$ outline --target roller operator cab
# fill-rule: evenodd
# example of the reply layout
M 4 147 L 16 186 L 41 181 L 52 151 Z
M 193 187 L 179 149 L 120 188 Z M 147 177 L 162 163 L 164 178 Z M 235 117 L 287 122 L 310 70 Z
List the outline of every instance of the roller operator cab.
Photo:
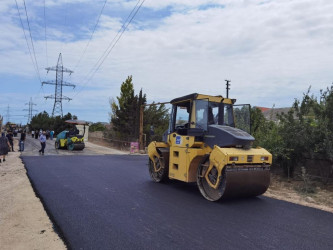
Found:
M 85 130 L 87 123 L 88 122 L 76 120 L 67 120 L 65 121 L 69 126 L 70 128 L 59 133 L 56 138 L 55 144 L 55 148 L 58 149 L 63 148 L 67 149 L 71 151 L 76 150 L 83 150 L 85 147 L 84 138 Z M 83 125 L 83 131 L 80 132 L 77 128 L 76 125 Z
M 152 179 L 156 182 L 160 182 L 169 178 L 185 182 L 196 182 L 201 193 L 207 200 L 214 201 L 227 197 L 256 196 L 263 194 L 268 188 L 270 181 L 270 166 L 272 162 L 272 155 L 266 150 L 262 148 L 252 148 L 254 139 L 250 134 L 250 105 L 234 105 L 236 99 L 230 99 L 219 96 L 210 96 L 195 93 L 171 100 L 172 108 L 168 132 L 163 135 L 163 142 L 152 141 L 148 146 L 149 164 L 149 172 Z

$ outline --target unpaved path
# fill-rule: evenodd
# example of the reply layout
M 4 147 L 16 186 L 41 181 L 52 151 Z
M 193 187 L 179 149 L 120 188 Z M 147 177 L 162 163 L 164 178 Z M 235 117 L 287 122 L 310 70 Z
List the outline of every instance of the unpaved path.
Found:
M 4 249 L 8 250 L 15 249 L 54 249 L 56 250 L 67 249 L 59 235 L 53 231 L 53 225 L 46 213 L 41 202 L 36 196 L 27 177 L 25 168 L 19 156 L 20 152 L 10 152 L 4 163 L 0 163 L 0 249 Z
M 317 187 L 315 193 L 309 194 L 297 192 L 296 190 L 301 184 L 302 186 L 302 181 L 288 181 L 280 177 L 281 176 L 271 175 L 271 183 L 269 188 L 264 195 L 265 196 L 276 199 L 298 204 L 305 206 L 316 208 L 322 210 L 333 213 L 333 184 L 328 185 L 324 188 Z

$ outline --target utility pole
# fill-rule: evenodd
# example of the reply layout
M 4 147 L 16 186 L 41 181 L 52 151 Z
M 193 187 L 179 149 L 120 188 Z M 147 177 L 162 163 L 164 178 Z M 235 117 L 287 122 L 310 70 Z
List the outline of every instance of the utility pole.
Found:
M 32 112 L 34 111 L 38 111 L 34 109 L 33 108 L 34 104 L 35 106 L 37 105 L 32 102 L 32 98 L 31 97 L 29 103 L 24 104 L 27 105 L 29 105 L 29 109 L 23 109 L 23 111 L 28 111 L 28 122 L 26 123 L 30 123 L 32 118 Z
M 0 132 L 2 132 L 3 118 L 4 117 L 0 115 Z
M 10 117 L 10 108 L 8 104 L 7 109 L 6 118 L 6 122 L 9 123 Z
M 229 93 L 230 87 L 231 83 L 230 85 L 231 80 L 225 80 L 226 82 L 226 98 L 229 98 Z
M 55 85 L 55 94 L 50 96 L 45 96 L 45 100 L 46 99 L 50 98 L 55 100 L 52 113 L 52 117 L 56 114 L 60 115 L 62 118 L 63 114 L 62 105 L 62 100 L 66 100 L 70 101 L 72 99 L 62 95 L 62 87 L 65 86 L 69 86 L 75 88 L 75 85 L 67 82 L 63 81 L 63 72 L 71 74 L 73 73 L 73 71 L 64 67 L 63 66 L 61 52 L 59 55 L 57 66 L 56 66 L 45 68 L 47 70 L 47 74 L 50 71 L 56 71 L 56 80 L 54 81 L 42 82 L 42 85 L 45 84 Z

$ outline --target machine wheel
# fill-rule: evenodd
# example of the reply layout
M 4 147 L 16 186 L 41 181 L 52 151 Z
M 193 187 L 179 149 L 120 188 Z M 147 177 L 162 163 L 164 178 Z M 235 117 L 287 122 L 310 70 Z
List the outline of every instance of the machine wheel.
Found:
M 71 151 L 73 151 L 75 147 L 74 143 L 71 143 L 67 145 L 67 149 Z
M 56 140 L 55 143 L 55 149 L 60 149 L 60 145 L 59 141 Z
M 154 157 L 155 164 L 158 171 L 155 171 L 154 166 L 154 164 L 150 158 L 149 161 L 148 166 L 150 175 L 153 181 L 158 182 L 160 182 L 166 179 L 167 179 L 168 174 L 168 170 L 165 166 L 163 158 L 160 158 Z
M 207 156 L 198 166 L 197 179 L 197 184 L 199 189 L 201 193 L 207 200 L 212 201 L 216 201 L 220 199 L 223 195 L 225 190 L 226 184 L 226 180 L 225 175 L 226 174 L 222 173 L 222 179 L 217 189 L 212 188 L 208 183 L 205 177 L 206 172 L 209 166 L 209 160 Z M 208 177 L 211 183 L 215 184 L 217 182 L 218 174 L 216 167 L 213 167 L 208 175 Z

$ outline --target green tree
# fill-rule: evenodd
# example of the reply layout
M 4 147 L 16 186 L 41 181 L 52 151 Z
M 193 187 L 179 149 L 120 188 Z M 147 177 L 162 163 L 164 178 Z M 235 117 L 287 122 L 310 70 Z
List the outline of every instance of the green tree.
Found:
M 111 112 L 111 121 L 114 132 L 113 134 L 117 139 L 129 141 L 137 141 L 139 137 L 140 115 L 140 107 L 144 104 L 146 104 L 146 96 L 141 89 L 138 95 L 135 95 L 134 90 L 134 86 L 132 82 L 132 76 L 130 76 L 122 83 L 119 97 L 117 97 L 117 101 L 113 99 L 110 100 Z M 155 138 L 161 139 L 163 132 L 167 129 L 168 123 L 168 111 L 165 107 L 165 104 L 160 106 L 146 106 L 144 109 L 144 134 L 146 134 L 147 142 L 149 142 Z
M 44 111 L 32 117 L 29 128 L 31 129 L 29 130 L 36 129 L 41 129 L 43 130 L 50 129 L 51 125 L 53 125 L 53 120 L 46 111 Z
M 56 135 L 57 134 L 61 132 L 61 131 L 69 129 L 70 125 L 64 122 L 67 120 L 73 119 L 71 113 L 67 113 L 65 116 L 61 117 L 60 116 L 52 117 L 45 111 L 44 111 L 32 117 L 29 127 L 30 130 L 40 130 L 38 129 L 47 130 L 54 130 Z
M 282 154 L 282 151 L 284 146 L 283 141 L 279 133 L 279 126 L 275 122 L 267 120 L 264 116 L 261 110 L 255 107 L 251 108 L 251 134 L 255 137 L 254 148 L 259 146 L 264 148 L 271 152 L 273 156 L 273 163 L 278 161 L 278 157 Z
M 281 163 L 288 175 L 292 177 L 295 167 L 304 167 L 306 162 L 310 159 L 314 160 L 318 163 L 311 166 L 306 171 L 314 171 L 320 174 L 324 182 L 327 182 L 332 175 L 332 171 L 331 167 L 333 162 L 333 85 L 325 91 L 321 91 L 320 102 L 314 95 L 310 95 L 310 88 L 303 96 L 302 100 L 295 100 L 292 109 L 286 114 L 282 114 L 278 115 L 279 121 L 278 134 L 281 138 L 282 150 L 276 154 Z
M 138 97 L 134 95 L 134 87 L 132 81 L 132 76 L 128 76 L 128 78 L 121 85 L 121 89 L 120 95 L 117 99 L 117 103 L 113 98 L 110 102 L 111 108 L 111 122 L 117 138 L 123 140 L 131 141 L 137 139 L 135 126 L 137 125 L 138 113 Z
M 105 131 L 106 129 L 105 125 L 100 122 L 96 122 L 98 123 L 94 123 L 89 126 L 89 132 L 101 131 Z
M 313 109 L 315 118 L 310 125 L 314 132 L 314 138 L 313 138 L 315 146 L 313 151 L 312 158 L 324 158 L 333 163 L 333 83 L 332 86 L 324 91 L 321 91 L 320 101 L 318 102 L 313 100 Z
M 146 134 L 146 136 L 147 144 L 154 140 L 157 141 L 161 141 L 163 133 L 168 129 L 169 119 L 169 110 L 165 107 L 164 103 L 160 105 L 155 105 L 147 106 L 144 111 L 144 134 Z
M 234 115 L 235 123 L 236 127 L 240 129 L 249 133 L 250 133 L 250 119 L 251 121 L 250 112 L 250 106 L 248 105 L 235 105 L 234 108 Z

